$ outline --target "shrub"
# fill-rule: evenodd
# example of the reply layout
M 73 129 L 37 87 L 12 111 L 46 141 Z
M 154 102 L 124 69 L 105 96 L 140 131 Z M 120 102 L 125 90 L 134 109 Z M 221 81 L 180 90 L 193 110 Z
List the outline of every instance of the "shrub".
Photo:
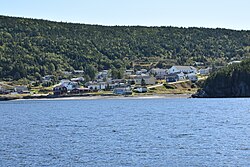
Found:
M 167 89 L 175 89 L 175 86 L 167 84 L 163 84 L 163 86 Z

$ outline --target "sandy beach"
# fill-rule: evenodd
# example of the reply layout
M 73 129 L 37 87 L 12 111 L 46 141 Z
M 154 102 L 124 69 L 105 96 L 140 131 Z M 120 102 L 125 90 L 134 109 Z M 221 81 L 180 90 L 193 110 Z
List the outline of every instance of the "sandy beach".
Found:
M 129 100 L 138 99 L 155 99 L 170 98 L 168 99 L 177 98 L 190 98 L 191 96 L 191 94 L 160 94 L 157 94 L 153 95 L 143 95 L 125 96 L 100 96 L 83 96 L 65 97 L 47 98 L 41 98 L 23 99 L 16 99 L 19 100 L 99 100 L 106 99 L 110 100 L 119 99 L 131 99 Z

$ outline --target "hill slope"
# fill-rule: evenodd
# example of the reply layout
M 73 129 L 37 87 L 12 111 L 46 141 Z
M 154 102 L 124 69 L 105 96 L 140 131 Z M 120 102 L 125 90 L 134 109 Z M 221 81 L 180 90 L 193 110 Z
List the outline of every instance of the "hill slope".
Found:
M 81 69 L 85 70 L 86 74 L 92 76 L 95 71 L 103 69 L 132 67 L 132 62 L 139 63 L 147 63 L 149 64 L 153 62 L 159 67 L 169 66 L 175 64 L 189 64 L 195 61 L 202 61 L 208 64 L 213 62 L 219 65 L 232 58 L 240 58 L 249 53 L 250 39 L 250 31 L 238 31 L 223 29 L 191 28 L 159 27 L 119 26 L 110 27 L 106 26 L 78 24 L 54 22 L 42 20 L 0 16 L 0 79 L 7 78 L 11 78 L 16 80 L 21 78 L 38 79 L 43 75 L 50 74 L 65 70 Z

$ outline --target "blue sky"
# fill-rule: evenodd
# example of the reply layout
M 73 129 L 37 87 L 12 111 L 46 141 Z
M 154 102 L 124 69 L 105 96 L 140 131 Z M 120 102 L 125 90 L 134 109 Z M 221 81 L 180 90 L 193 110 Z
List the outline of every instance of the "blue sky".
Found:
M 43 19 L 57 21 L 71 22 L 91 24 L 112 25 L 133 25 L 156 26 L 167 26 L 190 27 L 201 27 L 218 28 L 216 27 L 242 30 L 240 29 L 250 30 L 250 0 L 0 0 L 0 15 L 17 16 L 22 17 Z

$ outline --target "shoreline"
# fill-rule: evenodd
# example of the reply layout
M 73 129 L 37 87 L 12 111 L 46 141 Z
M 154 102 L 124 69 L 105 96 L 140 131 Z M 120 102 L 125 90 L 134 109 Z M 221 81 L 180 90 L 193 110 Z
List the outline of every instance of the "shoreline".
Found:
M 116 99 L 156 99 L 165 98 L 169 99 L 180 98 L 191 98 L 191 94 L 160 94 L 144 95 L 146 94 L 140 95 L 133 95 L 129 96 L 119 95 L 89 95 L 84 94 L 86 95 L 78 95 L 60 96 L 47 96 L 43 95 L 37 96 L 12 96 L 14 97 L 8 96 L 2 96 L 0 97 L 0 101 L 4 101 L 23 100 L 92 100 L 111 99 L 109 100 Z

